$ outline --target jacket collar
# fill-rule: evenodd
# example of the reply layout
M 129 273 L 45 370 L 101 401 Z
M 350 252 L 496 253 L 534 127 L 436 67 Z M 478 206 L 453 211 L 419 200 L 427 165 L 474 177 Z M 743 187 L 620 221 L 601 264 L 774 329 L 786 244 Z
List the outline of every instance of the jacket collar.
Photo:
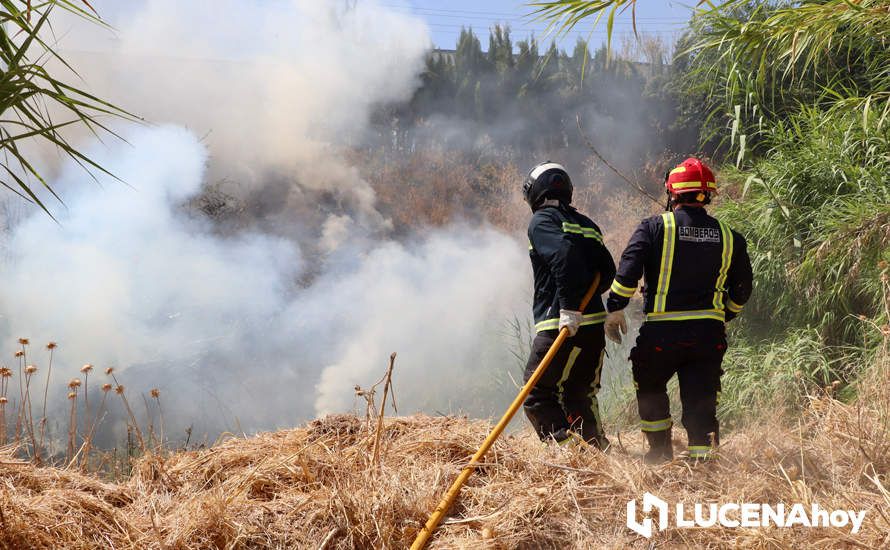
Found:
M 694 217 L 708 214 L 704 206 L 678 205 L 672 210 L 675 212 L 680 210 L 684 211 L 691 216 Z

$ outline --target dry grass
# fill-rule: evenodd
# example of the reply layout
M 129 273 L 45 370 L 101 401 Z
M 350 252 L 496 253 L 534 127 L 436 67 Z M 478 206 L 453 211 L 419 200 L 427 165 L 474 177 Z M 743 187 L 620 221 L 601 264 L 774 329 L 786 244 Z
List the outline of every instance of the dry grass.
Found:
M 228 440 L 212 448 L 167 456 L 147 455 L 135 464 L 132 478 L 121 484 L 105 483 L 70 469 L 43 468 L 14 461 L 9 449 L 0 459 L 0 548 L 325 548 L 406 548 L 440 496 L 489 429 L 488 422 L 451 417 L 412 416 L 385 420 L 380 468 L 372 465 L 373 423 L 345 414 L 314 421 L 305 427 Z M 886 369 L 880 369 L 867 401 L 850 406 L 827 397 L 815 398 L 797 428 L 789 429 L 776 420 L 727 436 L 719 461 L 693 466 L 681 460 L 655 469 L 641 465 L 642 440 L 637 433 L 625 433 L 609 456 L 581 448 L 568 449 L 542 445 L 526 430 L 501 438 L 490 453 L 488 462 L 470 479 L 451 515 L 432 540 L 433 548 L 649 548 L 651 543 L 625 529 L 625 502 L 647 490 L 670 500 L 725 502 L 817 502 L 825 508 L 867 509 L 863 530 L 853 537 L 847 529 L 743 529 L 669 530 L 654 537 L 656 546 L 715 548 L 738 546 L 766 548 L 887 547 L 890 542 L 890 495 L 887 491 L 890 443 Z

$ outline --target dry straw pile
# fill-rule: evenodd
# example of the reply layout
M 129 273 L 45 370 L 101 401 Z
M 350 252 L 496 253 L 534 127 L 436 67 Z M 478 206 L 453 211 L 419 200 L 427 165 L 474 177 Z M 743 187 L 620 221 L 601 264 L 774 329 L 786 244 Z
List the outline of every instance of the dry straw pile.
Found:
M 527 430 L 501 438 L 494 447 L 485 465 L 470 479 L 451 515 L 432 540 L 432 548 L 571 548 L 732 547 L 783 548 L 890 547 L 890 422 L 887 371 L 868 385 L 869 396 L 850 406 L 826 396 L 814 398 L 800 423 L 790 428 L 775 420 L 728 435 L 717 462 L 694 465 L 681 460 L 654 469 L 641 465 L 642 439 L 632 432 L 613 438 L 616 447 L 607 455 L 589 449 L 543 446 Z M 489 423 L 461 418 L 419 416 L 385 419 L 379 465 L 372 463 L 375 422 L 351 416 L 331 416 L 300 428 L 228 440 L 210 449 L 142 457 L 129 480 L 115 485 L 69 470 L 35 466 L 13 460 L 11 451 L 0 457 L 0 548 L 19 548 L 407 548 L 448 485 L 489 430 Z M 647 541 L 625 528 L 626 502 L 648 490 L 671 501 L 819 503 L 824 508 L 867 510 L 863 527 L 855 536 L 846 528 L 670 529 Z

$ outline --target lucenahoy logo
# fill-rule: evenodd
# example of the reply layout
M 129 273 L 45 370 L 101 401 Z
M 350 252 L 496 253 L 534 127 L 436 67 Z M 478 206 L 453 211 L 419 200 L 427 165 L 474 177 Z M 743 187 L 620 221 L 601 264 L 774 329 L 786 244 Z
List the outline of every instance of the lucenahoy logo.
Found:
M 826 510 L 814 502 L 809 508 L 799 503 L 791 505 L 780 503 L 774 505 L 757 503 L 696 503 L 690 507 L 683 503 L 677 503 L 674 510 L 673 524 L 678 528 L 706 528 L 718 526 L 728 528 L 751 528 L 772 526 L 779 527 L 831 527 L 842 528 L 850 525 L 851 534 L 858 534 L 865 516 L 865 511 L 844 510 Z M 627 528 L 647 538 L 651 538 L 655 523 L 660 532 L 668 528 L 670 507 L 667 502 L 646 491 L 642 499 L 642 513 L 649 515 L 653 510 L 657 513 L 655 521 L 650 517 L 645 517 L 640 521 L 637 517 L 637 500 L 627 501 Z

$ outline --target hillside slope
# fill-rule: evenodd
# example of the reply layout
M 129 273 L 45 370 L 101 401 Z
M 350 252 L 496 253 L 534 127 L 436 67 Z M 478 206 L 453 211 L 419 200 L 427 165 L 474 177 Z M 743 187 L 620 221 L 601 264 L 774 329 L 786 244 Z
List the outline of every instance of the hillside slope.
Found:
M 471 477 L 451 515 L 433 539 L 432 548 L 638 548 L 691 546 L 702 548 L 887 547 L 890 542 L 890 495 L 887 491 L 890 460 L 886 400 L 874 399 L 875 406 L 843 404 L 826 396 L 813 399 L 797 430 L 782 429 L 776 420 L 728 436 L 718 461 L 693 466 L 681 460 L 652 469 L 641 465 L 642 440 L 635 432 L 613 437 L 614 449 L 608 456 L 593 450 L 541 445 L 528 430 L 498 440 L 485 466 Z M 36 467 L 0 456 L 0 548 L 390 548 L 406 548 L 433 507 L 490 427 L 487 422 L 454 417 L 416 416 L 386 419 L 382 467 L 370 465 L 373 432 L 363 419 L 343 415 L 313 421 L 304 427 L 228 440 L 210 449 L 140 458 L 129 481 L 116 485 L 68 470 Z M 626 501 L 639 498 L 647 490 L 671 502 L 817 502 L 824 508 L 867 510 L 862 530 L 853 536 L 849 528 L 669 529 L 648 540 L 626 529 Z M 675 432 L 675 446 L 683 442 Z

